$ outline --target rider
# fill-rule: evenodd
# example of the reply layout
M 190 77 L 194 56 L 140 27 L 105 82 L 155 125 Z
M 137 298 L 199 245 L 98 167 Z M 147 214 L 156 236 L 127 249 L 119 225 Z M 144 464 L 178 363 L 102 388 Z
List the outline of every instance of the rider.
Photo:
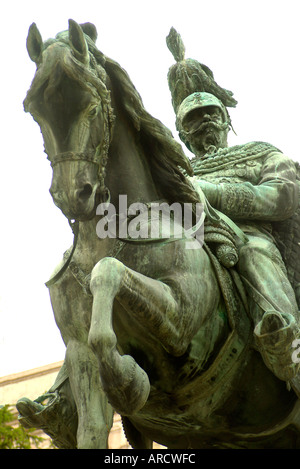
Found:
M 288 382 L 298 373 L 299 365 L 292 362 L 292 341 L 299 337 L 299 314 L 294 292 L 288 280 L 285 266 L 272 234 L 272 222 L 286 219 L 293 215 L 298 203 L 298 190 L 294 163 L 277 149 L 267 143 L 255 142 L 228 148 L 227 135 L 231 125 L 227 109 L 217 97 L 208 92 L 194 92 L 185 98 L 177 109 L 176 125 L 181 139 L 196 157 L 191 161 L 195 176 L 191 178 L 194 187 L 203 192 L 212 206 L 232 219 L 244 231 L 249 241 L 245 244 L 238 239 L 239 260 L 237 268 L 244 282 L 250 303 L 250 314 L 253 321 L 255 342 L 267 367 L 280 379 Z

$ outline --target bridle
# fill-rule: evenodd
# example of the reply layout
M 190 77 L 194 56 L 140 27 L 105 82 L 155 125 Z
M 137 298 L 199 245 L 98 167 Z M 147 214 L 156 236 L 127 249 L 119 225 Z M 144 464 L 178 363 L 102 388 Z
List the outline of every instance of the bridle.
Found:
M 111 102 L 110 92 L 103 83 L 100 89 L 97 86 L 97 91 L 101 100 L 102 105 L 103 137 L 95 150 L 88 150 L 84 152 L 80 152 L 68 151 L 59 153 L 52 157 L 50 161 L 52 168 L 67 161 L 82 161 L 91 163 L 98 166 L 98 176 L 100 184 L 99 189 L 99 194 L 100 202 L 108 202 L 110 195 L 109 189 L 105 185 L 106 166 L 108 159 L 108 152 L 113 136 L 114 121 L 115 117 L 112 109 Z M 74 236 L 72 249 L 66 261 L 60 270 L 48 281 L 45 284 L 48 288 L 57 282 L 62 276 L 67 269 L 70 263 L 76 248 L 79 234 L 79 220 L 68 220 Z
M 109 189 L 105 185 L 104 181 L 107 158 L 106 156 L 105 162 L 103 156 L 100 160 L 105 164 L 101 165 L 98 158 L 96 158 L 96 154 L 93 155 L 89 152 L 85 153 L 69 152 L 59 153 L 52 161 L 51 164 L 52 167 L 57 164 L 62 162 L 69 161 L 87 161 L 95 164 L 99 166 L 98 171 L 100 183 L 100 202 L 108 202 L 110 195 Z M 62 276 L 67 269 L 71 261 L 76 248 L 79 235 L 79 220 L 69 220 L 68 221 L 71 228 L 74 236 L 72 249 L 67 259 L 61 269 L 48 281 L 45 284 L 48 288 L 56 283 Z
M 85 161 L 93 163 L 97 165 L 99 164 L 99 159 L 94 150 L 88 150 L 85 152 L 77 152 L 69 151 L 60 153 L 54 156 L 51 160 L 51 164 L 52 168 L 59 163 L 61 163 L 67 161 Z
M 98 178 L 100 183 L 99 190 L 100 195 L 100 199 L 104 202 L 103 198 L 103 194 L 107 194 L 109 191 L 105 184 L 104 180 L 106 173 L 106 168 L 108 157 L 108 152 L 109 146 L 105 147 L 105 150 L 101 150 L 102 142 L 98 146 L 96 150 L 88 150 L 84 152 L 79 152 L 69 151 L 60 153 L 55 155 L 51 160 L 51 167 L 54 168 L 58 164 L 68 161 L 74 162 L 75 161 L 81 161 L 91 163 L 98 166 Z M 111 141 L 111 139 L 108 140 Z

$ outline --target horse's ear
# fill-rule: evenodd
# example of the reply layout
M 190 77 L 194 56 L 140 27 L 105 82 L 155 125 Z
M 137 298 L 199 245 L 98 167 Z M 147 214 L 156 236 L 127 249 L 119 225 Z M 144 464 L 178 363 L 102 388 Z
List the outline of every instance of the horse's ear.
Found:
M 83 31 L 80 25 L 73 20 L 69 19 L 69 40 L 74 54 L 77 59 L 84 63 L 87 63 L 89 58 L 87 42 L 86 42 Z
M 26 45 L 29 56 L 33 62 L 34 61 L 37 65 L 41 60 L 43 45 L 43 41 L 40 33 L 35 23 L 34 23 L 29 27 L 29 32 L 27 38 Z
M 80 25 L 84 33 L 90 37 L 93 41 L 94 42 L 96 42 L 98 34 L 95 25 L 91 23 L 85 23 Z

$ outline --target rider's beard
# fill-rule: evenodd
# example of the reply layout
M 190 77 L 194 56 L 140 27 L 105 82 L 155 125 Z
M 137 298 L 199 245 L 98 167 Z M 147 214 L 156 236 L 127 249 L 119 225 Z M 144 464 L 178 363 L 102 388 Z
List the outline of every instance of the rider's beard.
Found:
M 212 146 L 219 148 L 221 144 L 222 139 L 221 138 L 220 132 L 215 130 L 211 128 L 209 128 L 204 131 L 202 135 L 202 144 L 205 151 L 209 151 L 207 150 Z
M 217 149 L 227 146 L 227 131 L 228 127 L 227 123 L 223 124 L 219 124 L 210 120 L 209 122 L 203 122 L 198 128 L 191 132 L 191 145 L 194 153 L 200 156 L 204 154 L 213 147 Z

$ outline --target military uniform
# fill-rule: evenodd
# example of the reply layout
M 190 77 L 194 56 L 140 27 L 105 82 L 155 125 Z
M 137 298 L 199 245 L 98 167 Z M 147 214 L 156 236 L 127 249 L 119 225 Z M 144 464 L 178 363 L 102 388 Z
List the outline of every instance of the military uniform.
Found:
M 256 342 L 269 368 L 281 379 L 288 380 L 294 376 L 296 365 L 291 362 L 291 345 L 298 332 L 299 314 L 294 292 L 288 280 L 285 266 L 272 234 L 272 222 L 286 219 L 293 215 L 298 205 L 298 186 L 296 182 L 296 170 L 293 162 L 273 146 L 262 142 L 254 142 L 243 145 L 218 149 L 212 148 L 203 158 L 195 158 L 192 162 L 195 176 L 191 180 L 196 189 L 200 187 L 204 192 L 212 206 L 224 213 L 238 225 L 248 237 L 248 242 L 245 244 L 238 240 L 239 260 L 237 268 L 244 281 L 250 300 L 250 313 L 254 322 Z M 266 312 L 269 317 L 268 331 L 264 330 L 261 320 Z

